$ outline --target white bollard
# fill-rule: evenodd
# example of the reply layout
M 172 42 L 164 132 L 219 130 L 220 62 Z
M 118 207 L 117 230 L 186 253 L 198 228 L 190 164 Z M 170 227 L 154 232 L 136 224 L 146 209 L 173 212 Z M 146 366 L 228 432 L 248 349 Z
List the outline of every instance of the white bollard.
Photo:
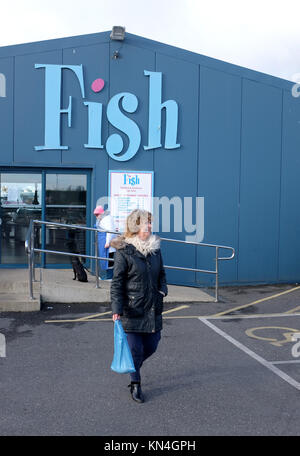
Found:
M 6 340 L 4 335 L 0 333 L 0 357 L 6 357 Z

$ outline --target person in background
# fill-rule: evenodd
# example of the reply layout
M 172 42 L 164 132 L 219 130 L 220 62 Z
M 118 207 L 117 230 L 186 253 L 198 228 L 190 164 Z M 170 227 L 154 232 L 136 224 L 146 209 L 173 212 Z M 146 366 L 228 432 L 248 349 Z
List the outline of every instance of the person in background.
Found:
M 160 247 L 160 238 L 152 233 L 152 215 L 148 211 L 136 209 L 127 217 L 125 234 L 112 240 L 112 245 L 116 248 L 113 279 L 111 285 L 111 302 L 113 317 L 113 322 L 120 318 L 130 347 L 136 372 L 130 374 L 131 379 L 130 388 L 132 399 L 139 403 L 144 402 L 144 396 L 142 392 L 140 370 L 144 361 L 152 355 L 156 350 L 161 337 L 162 321 L 163 298 L 168 292 Z
M 105 231 L 115 231 L 114 219 L 113 218 L 108 210 L 105 211 L 102 206 L 97 206 L 94 211 L 94 215 L 96 216 L 96 222 L 95 227 L 100 230 L 105 230 L 102 232 L 98 232 L 98 256 L 105 258 L 109 258 L 113 259 L 114 257 L 115 248 L 111 246 L 111 240 L 117 235 Z M 102 280 L 111 280 L 113 275 L 113 269 L 114 263 L 111 261 L 99 260 L 99 278 Z

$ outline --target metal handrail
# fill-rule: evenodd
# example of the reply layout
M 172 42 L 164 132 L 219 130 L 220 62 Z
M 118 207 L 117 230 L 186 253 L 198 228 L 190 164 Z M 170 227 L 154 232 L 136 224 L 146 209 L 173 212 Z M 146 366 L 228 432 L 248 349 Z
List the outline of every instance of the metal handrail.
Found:
M 33 271 L 32 264 L 34 264 L 34 261 L 32 261 L 32 248 L 31 241 L 33 229 L 32 230 L 33 224 L 33 220 L 30 220 L 29 228 L 28 229 L 25 240 L 25 252 L 27 253 L 28 259 L 29 280 L 29 291 L 30 299 L 33 299 L 33 274 L 32 276 Z
M 25 241 L 25 250 L 28 256 L 29 274 L 29 287 L 30 299 L 34 299 L 33 294 L 33 290 L 32 281 L 35 280 L 35 274 L 34 253 L 46 253 L 77 257 L 92 259 L 97 260 L 109 261 L 113 262 L 114 260 L 110 258 L 102 257 L 98 255 L 98 251 L 97 232 L 104 231 L 96 228 L 92 228 L 79 225 L 73 225 L 37 220 L 31 220 L 27 233 Z M 64 228 L 73 229 L 82 229 L 86 231 L 95 231 L 95 238 L 96 254 L 94 257 L 93 255 L 77 254 L 70 252 L 66 252 L 44 249 L 39 249 L 34 247 L 34 224 L 53 226 Z M 96 288 L 100 288 L 99 283 L 98 265 L 98 261 L 96 261 Z M 119 232 L 113 232 L 116 234 L 120 234 Z
M 114 262 L 114 260 L 110 258 L 106 258 L 98 256 L 98 251 L 97 232 L 103 232 L 121 235 L 122 233 L 116 231 L 104 230 L 97 228 L 92 228 L 80 225 L 74 225 L 43 221 L 39 220 L 31 220 L 27 233 L 25 241 L 25 250 L 28 256 L 29 278 L 29 288 L 30 298 L 34 300 L 33 293 L 33 287 L 32 283 L 35 278 L 34 270 L 35 266 L 34 257 L 34 253 L 46 253 L 85 258 L 96 260 L 96 265 L 95 269 L 96 277 L 96 288 L 100 288 L 99 283 L 98 264 L 98 260 Z M 71 252 L 66 252 L 43 249 L 34 248 L 34 224 L 62 227 L 60 228 L 78 229 L 95 232 L 95 255 L 76 254 Z M 200 246 L 212 247 L 216 249 L 216 253 L 215 262 L 216 266 L 215 270 L 208 270 L 164 265 L 164 268 L 169 269 L 182 270 L 192 272 L 199 272 L 212 274 L 216 274 L 215 293 L 215 302 L 218 302 L 219 276 L 219 260 L 229 260 L 235 258 L 235 249 L 232 247 L 221 245 L 203 243 L 160 237 L 161 241 L 181 243 L 186 244 Z M 220 248 L 233 251 L 230 257 L 219 257 L 218 253 Z
M 159 238 L 163 241 L 175 242 L 180 243 L 193 245 L 200 246 L 212 247 L 216 249 L 216 253 L 215 262 L 216 266 L 215 270 L 204 270 L 191 268 L 187 268 L 170 266 L 164 266 L 165 268 L 172 269 L 184 270 L 192 272 L 199 272 L 212 274 L 216 274 L 215 293 L 215 302 L 218 302 L 219 284 L 219 260 L 229 260 L 234 258 L 235 254 L 235 249 L 232 247 L 222 245 L 218 245 L 205 243 L 200 243 L 191 241 L 175 240 L 171 238 Z M 232 255 L 229 257 L 219 257 L 218 254 L 220 248 L 227 249 L 232 251 Z

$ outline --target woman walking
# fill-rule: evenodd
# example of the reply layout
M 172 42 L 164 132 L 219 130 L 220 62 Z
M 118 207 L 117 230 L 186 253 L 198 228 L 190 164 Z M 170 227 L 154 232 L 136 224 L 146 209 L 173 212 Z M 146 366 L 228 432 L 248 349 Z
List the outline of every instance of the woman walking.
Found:
M 158 236 L 152 234 L 152 215 L 147 211 L 136 209 L 127 217 L 125 234 L 112 240 L 111 245 L 116 248 L 113 279 L 111 286 L 111 297 L 113 321 L 121 318 L 122 323 L 131 351 L 136 371 L 131 374 L 130 392 L 133 400 L 140 403 L 145 401 L 141 387 L 141 377 L 140 370 L 144 361 L 156 351 L 161 336 L 162 322 L 163 298 L 168 292 L 165 273 L 160 248 L 160 240 Z

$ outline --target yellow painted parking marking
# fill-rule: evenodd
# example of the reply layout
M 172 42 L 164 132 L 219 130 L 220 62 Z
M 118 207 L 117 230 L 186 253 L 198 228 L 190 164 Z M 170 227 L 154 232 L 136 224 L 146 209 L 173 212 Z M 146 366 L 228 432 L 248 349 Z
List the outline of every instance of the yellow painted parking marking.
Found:
M 266 326 L 262 327 L 250 328 L 244 332 L 250 337 L 260 340 L 264 340 L 275 346 L 281 347 L 284 344 L 293 341 L 292 337 L 294 333 L 300 332 L 299 331 L 299 330 L 291 328 L 274 326 Z M 285 337 L 281 340 L 274 338 L 259 336 L 255 333 L 258 331 L 268 330 L 270 329 L 277 329 L 282 330 L 282 336 L 284 336 Z
M 286 314 L 289 314 L 294 313 L 298 310 L 300 310 L 300 306 L 297 306 L 297 307 L 286 312 Z
M 300 313 L 263 313 L 265 314 L 237 315 L 227 315 L 223 316 L 207 315 L 195 315 L 177 316 L 171 315 L 173 316 L 163 316 L 163 319 L 197 319 L 201 318 L 215 320 L 243 319 L 269 318 L 274 317 L 289 317 L 300 316 Z M 94 322 L 92 321 L 101 322 L 112 321 L 112 319 L 102 318 L 90 318 L 86 317 L 85 319 L 80 319 L 58 320 L 47 320 L 43 322 L 48 323 L 64 323 L 85 322 Z
M 184 309 L 191 307 L 187 305 L 183 305 L 169 310 L 167 311 L 162 312 L 162 316 L 163 315 L 174 312 Z
M 276 294 L 268 297 L 257 300 L 248 304 L 247 304 L 229 309 L 225 311 L 215 314 L 212 316 L 217 317 L 222 316 L 234 311 L 246 308 L 252 306 L 256 304 L 270 300 L 283 295 L 300 289 L 300 286 L 293 288 Z
M 79 322 L 80 323 L 96 321 L 109 321 L 112 319 L 92 319 L 88 320 L 72 319 L 61 319 L 57 320 L 45 320 L 44 323 L 75 323 Z
M 207 316 L 200 316 L 198 317 L 209 319 L 223 320 L 232 319 L 251 319 L 262 318 L 279 317 L 283 317 L 300 316 L 300 313 L 286 314 L 288 313 L 265 313 L 263 314 L 257 314 L 233 315 L 217 316 L 213 315 Z
M 203 316 L 204 317 L 197 315 L 199 316 L 163 316 L 163 319 L 198 319 L 199 317 L 204 318 L 210 318 L 206 316 L 207 317 Z
M 72 319 L 68 319 L 62 320 L 63 319 L 57 320 L 46 320 L 45 323 L 69 323 L 79 322 L 100 321 L 111 321 L 111 319 L 105 319 L 103 318 L 99 319 L 95 317 L 97 317 L 112 314 L 111 310 L 107 312 L 99 313 L 100 314 L 95 314 L 85 317 Z M 190 307 L 187 305 L 184 305 L 177 307 L 164 312 L 162 313 L 165 314 L 173 312 L 184 309 Z M 197 318 L 199 317 L 195 317 L 193 318 Z
M 107 311 L 109 312 L 98 313 L 100 314 L 95 314 L 85 317 L 77 319 L 75 320 L 78 321 L 85 321 L 91 319 L 95 317 L 102 316 L 110 314 L 112 314 L 112 311 Z
M 111 314 L 111 311 L 107 312 L 105 312 L 88 316 L 86 317 L 64 320 L 46 320 L 45 323 L 60 322 L 66 323 L 67 322 L 82 322 L 87 321 L 93 318 L 94 317 L 110 314 Z
M 163 316 L 163 319 L 196 319 L 200 318 L 217 320 L 242 319 L 268 318 L 273 317 L 283 317 L 300 316 L 300 313 L 286 314 L 288 313 L 269 313 L 271 314 L 239 315 L 229 316 L 225 316 L 217 317 L 213 315 L 200 315 L 194 316 L 196 315 L 186 316 Z M 112 319 L 100 318 L 92 318 L 94 319 L 79 320 L 81 319 L 59 320 L 46 320 L 45 323 L 58 323 L 89 322 L 98 321 L 96 322 L 107 321 L 112 321 Z
M 220 320 L 241 319 L 251 319 L 262 318 L 281 317 L 285 317 L 300 316 L 300 313 L 286 314 L 288 313 L 271 313 L 267 314 L 258 314 L 252 315 L 254 314 L 246 315 L 233 315 L 223 316 L 207 315 L 203 315 L 193 316 L 195 315 L 187 316 L 173 316 L 163 317 L 166 319 L 184 319 L 203 318 L 209 320 Z

